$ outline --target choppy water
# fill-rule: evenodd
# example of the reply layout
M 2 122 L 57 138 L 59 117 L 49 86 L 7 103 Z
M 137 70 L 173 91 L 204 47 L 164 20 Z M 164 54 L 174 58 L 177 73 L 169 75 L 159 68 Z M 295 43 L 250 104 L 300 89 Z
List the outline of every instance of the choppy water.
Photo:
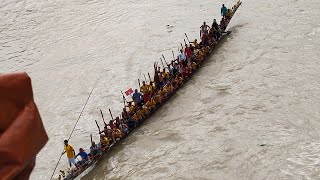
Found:
M 229 27 L 233 32 L 221 45 L 211 59 L 167 104 L 93 169 L 82 179 L 261 179 L 318 179 L 320 174 L 320 144 L 319 140 L 320 90 L 319 57 L 320 53 L 320 0 L 272 0 L 266 1 L 246 0 L 232 21 Z M 35 96 L 41 114 L 50 139 L 38 157 L 36 167 L 30 179 L 48 179 L 62 150 L 62 140 L 68 137 L 90 92 L 94 86 L 94 91 L 74 133 L 70 142 L 77 149 L 89 145 L 91 132 L 98 139 L 95 119 L 102 123 L 99 113 L 100 107 L 105 113 L 105 117 L 109 117 L 106 109 L 111 108 L 114 114 L 120 112 L 122 105 L 120 90 L 125 90 L 129 87 L 137 87 L 137 78 L 144 79 L 143 74 L 152 71 L 152 64 L 163 54 L 170 60 L 172 48 L 175 52 L 183 40 L 185 31 L 190 39 L 198 38 L 199 27 L 203 21 L 212 22 L 213 17 L 219 17 L 219 9 L 222 2 L 230 6 L 235 1 L 171 1 L 167 0 L 107 1 L 75 1 L 51 0 L 45 1 L 7 0 L 0 2 L 0 73 L 27 71 L 32 78 Z M 67 166 L 65 156 L 58 168 Z

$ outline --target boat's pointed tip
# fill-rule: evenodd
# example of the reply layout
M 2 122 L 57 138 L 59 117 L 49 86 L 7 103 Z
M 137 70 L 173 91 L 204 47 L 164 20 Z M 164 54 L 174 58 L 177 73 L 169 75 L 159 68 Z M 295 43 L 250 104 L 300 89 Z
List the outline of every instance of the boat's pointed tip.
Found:
M 224 35 L 228 35 L 232 33 L 232 31 L 226 31 L 221 33 Z

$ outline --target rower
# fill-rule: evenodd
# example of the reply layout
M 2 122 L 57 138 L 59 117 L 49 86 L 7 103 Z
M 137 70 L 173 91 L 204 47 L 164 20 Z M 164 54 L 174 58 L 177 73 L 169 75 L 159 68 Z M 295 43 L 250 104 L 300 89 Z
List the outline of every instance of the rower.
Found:
M 151 95 L 150 94 L 149 88 L 147 88 L 145 93 L 143 94 L 144 102 L 145 103 L 147 103 L 149 100 Z
M 129 128 L 127 124 L 122 122 L 119 127 L 123 134 L 125 135 L 129 133 Z
M 110 120 L 109 122 L 109 126 L 112 130 L 116 128 L 116 125 L 115 125 L 113 120 Z
M 152 81 L 150 81 L 149 90 L 150 95 L 152 96 L 154 94 L 156 87 L 154 82 Z
M 129 101 L 127 106 L 129 109 L 129 115 L 131 115 L 135 112 L 135 108 L 136 106 L 132 104 L 132 101 L 130 101 L 130 103 Z
M 157 84 L 158 89 L 164 86 L 165 84 L 164 78 L 162 74 L 160 74 L 159 77 L 158 86 Z
M 104 134 L 108 139 L 110 144 L 111 143 L 115 143 L 115 140 L 113 132 L 111 129 L 108 129 L 108 126 L 105 126 L 103 131 L 101 132 L 100 131 L 100 135 L 102 133 L 104 133 Z
M 102 148 L 104 147 L 108 147 L 110 143 L 108 137 L 106 135 L 100 134 L 100 141 Z
M 191 43 L 188 45 L 190 46 L 191 54 L 192 56 L 195 49 Z
M 196 38 L 194 41 L 195 42 L 190 42 L 194 44 L 194 48 L 196 49 L 200 49 L 200 45 L 198 43 Z
M 142 116 L 137 112 L 133 115 L 133 119 L 138 123 L 142 118 Z
M 220 28 L 223 32 L 226 28 L 226 19 L 224 18 L 222 18 L 220 22 Z
M 129 116 L 128 112 L 127 112 L 126 108 L 123 108 L 123 112 L 121 113 L 123 120 L 127 120 Z
M 132 130 L 136 127 L 137 123 L 131 116 L 128 121 L 129 132 L 130 131 Z
M 208 33 L 208 29 L 210 29 L 210 26 L 207 25 L 206 22 L 203 22 L 203 25 L 200 26 L 201 30 L 200 32 L 201 32 L 200 37 L 201 39 L 203 35 L 207 33 Z
M 207 45 L 208 39 L 208 34 L 206 31 L 202 36 L 202 47 L 205 47 Z
M 186 46 L 185 51 L 185 52 L 187 59 L 187 60 L 189 63 L 192 55 L 192 53 L 191 48 L 187 46 L 189 45 L 185 44 L 185 48 Z
M 217 19 L 214 19 L 212 25 L 212 29 L 214 26 L 215 30 L 219 31 L 217 30 L 219 30 L 219 26 L 216 20 Z
M 228 9 L 226 15 L 226 17 L 228 20 L 231 19 L 232 13 L 231 9 Z
M 88 160 L 88 154 L 82 149 L 84 148 L 80 148 L 79 151 L 79 152 L 75 157 L 76 159 L 79 155 L 81 158 L 80 165 L 83 165 L 81 166 L 85 165 Z
M 165 70 L 167 69 L 163 68 L 162 74 L 164 78 L 165 84 L 169 81 L 170 77 L 170 73 Z
M 153 96 L 150 100 L 150 101 L 147 102 L 146 105 L 150 111 L 151 110 L 155 107 L 156 104 L 154 100 L 154 98 Z
M 182 49 L 181 48 L 179 55 L 178 56 L 179 62 L 181 62 L 185 63 L 186 61 L 186 57 Z
M 135 89 L 135 93 L 133 94 L 133 98 L 135 105 L 140 106 L 144 105 L 143 104 L 143 97 L 141 93 L 137 91 L 139 90 Z
M 143 107 L 142 105 L 142 111 L 144 116 L 147 116 L 149 113 L 150 112 L 147 106 L 148 105 L 144 105 Z
M 149 85 L 146 84 L 144 80 L 142 83 L 141 89 L 140 87 L 142 93 L 145 94 L 147 90 Z
M 93 140 L 90 148 L 90 153 L 93 161 L 101 152 L 100 149 Z
M 222 4 L 221 11 L 221 16 L 226 17 L 227 11 L 227 9 L 224 4 Z
M 122 133 L 120 129 L 116 128 L 112 131 L 114 132 L 114 136 L 117 142 L 118 141 L 122 138 Z
M 76 166 L 77 168 L 75 158 L 75 153 L 74 149 L 72 145 L 68 144 L 68 140 L 64 140 L 64 153 L 63 151 L 62 155 L 65 153 L 67 153 L 67 156 L 70 168 L 72 165 L 72 164 Z

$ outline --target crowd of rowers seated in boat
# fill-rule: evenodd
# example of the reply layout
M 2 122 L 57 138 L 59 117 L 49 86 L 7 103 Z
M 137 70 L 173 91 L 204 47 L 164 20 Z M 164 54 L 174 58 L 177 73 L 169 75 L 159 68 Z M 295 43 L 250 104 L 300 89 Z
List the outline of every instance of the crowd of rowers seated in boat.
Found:
M 178 57 L 161 70 L 161 67 L 155 67 L 154 80 L 149 82 L 148 85 L 144 80 L 140 89 L 140 93 L 136 88 L 132 96 L 132 101 L 127 103 L 123 109 L 120 118 L 118 117 L 106 124 L 103 130 L 99 132 L 100 136 L 100 141 L 97 145 L 93 140 L 90 149 L 90 153 L 86 153 L 82 148 L 79 149 L 79 153 L 75 156 L 76 159 L 79 155 L 82 159 L 75 164 L 78 170 L 88 165 L 96 159 L 98 159 L 103 153 L 108 151 L 110 147 L 125 136 L 131 131 L 152 111 L 164 101 L 180 87 L 184 82 L 197 68 L 208 54 L 209 54 L 212 48 L 218 41 L 232 16 L 232 11 L 228 9 L 228 13 L 222 19 L 219 25 L 214 18 L 212 26 L 210 27 L 204 22 L 201 28 L 201 41 L 199 44 L 196 39 L 188 45 L 186 43 L 184 49 L 181 49 Z

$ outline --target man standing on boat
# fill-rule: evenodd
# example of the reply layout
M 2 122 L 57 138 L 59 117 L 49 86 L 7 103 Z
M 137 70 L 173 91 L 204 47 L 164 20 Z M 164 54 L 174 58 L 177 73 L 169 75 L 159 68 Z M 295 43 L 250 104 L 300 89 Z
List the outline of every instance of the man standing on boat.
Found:
M 222 4 L 221 11 L 221 15 L 224 17 L 226 17 L 227 11 L 227 9 L 224 4 Z
M 133 99 L 135 104 L 139 106 L 142 106 L 143 104 L 143 97 L 141 93 L 139 93 L 137 89 L 135 89 L 135 93 L 133 95 Z
M 68 163 L 69 161 L 69 163 L 70 168 L 72 164 L 76 166 L 75 156 L 75 152 L 73 147 L 69 144 L 68 145 L 68 140 L 65 140 L 64 143 L 64 149 L 65 151 L 61 154 L 67 153 Z
M 179 63 L 182 62 L 184 64 L 186 64 L 186 58 L 185 54 L 181 48 L 179 55 L 178 54 Z
M 219 26 L 216 20 L 217 19 L 214 19 L 212 24 L 212 28 L 213 28 L 217 31 L 219 31 Z
M 201 28 L 200 33 L 200 37 L 202 40 L 203 35 L 208 33 L 208 31 L 210 28 L 211 27 L 207 25 L 206 22 L 203 22 L 203 25 L 200 26 L 200 30 Z

